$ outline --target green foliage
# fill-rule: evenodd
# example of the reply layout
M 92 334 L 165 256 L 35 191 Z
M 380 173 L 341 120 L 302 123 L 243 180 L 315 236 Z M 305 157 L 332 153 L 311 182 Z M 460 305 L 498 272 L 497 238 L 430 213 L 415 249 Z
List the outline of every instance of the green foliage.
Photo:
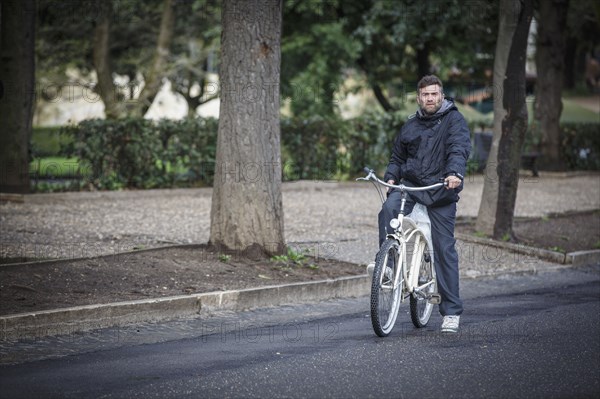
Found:
M 109 44 L 110 64 L 115 74 L 120 76 L 118 91 L 120 101 L 138 94 L 143 80 L 147 79 L 156 50 L 164 0 L 105 0 L 101 1 L 79 0 L 60 1 L 50 0 L 38 0 L 36 12 L 36 77 L 41 98 L 48 100 L 55 99 L 62 90 L 65 96 L 69 86 L 94 87 L 96 79 L 92 73 L 95 68 L 93 61 L 95 28 L 104 16 L 108 15 L 110 22 L 110 40 Z M 193 87 L 197 84 L 203 87 L 207 72 L 215 72 L 218 59 L 218 44 L 220 36 L 220 2 L 212 0 L 173 1 L 174 22 L 172 43 L 166 74 L 171 81 L 173 90 L 179 92 L 189 101 Z
M 310 119 L 292 118 L 281 120 L 282 159 L 284 166 L 283 175 L 285 180 L 311 179 L 316 180 L 334 180 L 339 169 L 338 161 L 342 137 L 347 136 L 350 124 L 335 117 L 314 117 Z
M 231 255 L 225 254 L 219 254 L 218 257 L 219 261 L 223 263 L 226 263 L 230 261 L 231 257 Z
M 302 266 L 306 267 L 317 270 L 318 266 L 312 263 L 306 263 L 308 259 L 305 253 L 300 251 L 297 251 L 291 248 L 288 248 L 287 255 L 277 255 L 272 257 L 271 261 L 283 266 L 285 268 L 289 268 L 297 266 Z
M 59 147 L 64 147 L 63 158 L 35 157 L 31 167 L 35 177 L 45 179 L 83 179 L 83 185 L 99 189 L 142 188 L 169 187 L 212 184 L 214 177 L 218 120 L 197 118 L 178 121 L 164 120 L 157 122 L 142 119 L 106 120 L 90 120 L 73 127 L 65 127 L 58 138 L 55 129 L 36 129 L 32 142 L 37 154 L 51 154 Z M 350 120 L 343 120 L 338 117 L 281 118 L 282 171 L 284 180 L 344 180 L 361 174 L 364 166 L 369 166 L 381 173 L 387 165 L 394 137 L 401 128 L 405 119 L 404 111 L 392 113 L 372 111 Z M 563 148 L 570 168 L 600 170 L 600 137 L 597 124 L 563 124 Z M 59 188 L 52 182 L 40 182 L 38 188 L 52 191 Z
M 214 176 L 214 170 L 216 151 L 216 143 L 218 127 L 218 120 L 213 118 L 187 118 L 179 121 L 174 121 L 165 119 L 160 121 L 157 126 L 162 144 L 162 162 L 178 169 L 186 171 L 185 180 L 194 182 L 201 181 L 207 184 L 212 184 Z M 171 178 L 175 177 L 174 173 L 170 173 Z M 171 183 L 176 182 L 171 179 Z
M 348 161 L 347 172 L 351 175 L 362 174 L 363 167 L 368 166 L 375 170 L 381 170 L 386 167 L 389 161 L 394 138 L 403 126 L 405 119 L 402 112 L 392 112 L 388 113 L 377 111 L 372 111 L 364 114 L 359 117 L 352 120 L 352 128 L 349 133 L 349 137 L 345 140 L 345 144 L 348 149 Z
M 212 178 L 210 171 L 214 166 L 214 155 L 216 150 L 217 122 L 213 119 L 187 119 L 180 121 L 172 121 L 164 120 L 157 123 L 150 120 L 135 118 L 116 120 L 87 120 L 74 127 L 65 127 L 63 134 L 73 136 L 75 140 L 64 149 L 64 153 L 70 156 L 76 156 L 86 170 L 83 175 L 87 177 L 86 182 L 98 189 L 173 187 L 181 180 L 195 182 L 202 180 L 206 183 L 210 183 Z M 188 176 L 180 176 L 181 172 L 186 172 Z
M 85 75 L 94 69 L 92 61 L 94 27 L 105 13 L 110 13 L 111 27 L 111 36 L 110 51 L 116 73 L 129 76 L 135 79 L 137 72 L 144 73 L 150 64 L 151 57 L 155 47 L 159 28 L 162 8 L 160 0 L 134 1 L 136 0 L 95 2 L 87 0 L 55 1 L 51 0 L 40 0 L 37 13 L 38 19 L 36 39 L 36 60 L 37 76 L 52 83 L 59 85 L 68 80 L 66 73 L 69 68 L 76 68 Z
M 160 170 L 158 164 L 160 160 L 158 156 L 161 144 L 158 133 L 151 121 L 140 119 L 124 119 L 116 121 L 111 121 L 96 119 L 81 122 L 75 130 L 75 141 L 72 154 L 89 164 L 92 179 L 91 183 L 98 189 L 117 189 L 125 187 L 142 188 L 150 188 L 155 187 L 156 176 Z
M 548 248 L 548 249 L 555 252 L 563 253 L 566 253 L 566 250 L 563 248 L 559 246 L 555 246 Z
M 497 24 L 497 4 L 488 2 L 467 3 L 456 0 L 443 0 L 427 2 L 407 1 L 353 1 L 301 2 L 291 0 L 284 2 L 281 77 L 283 97 L 291 99 L 291 110 L 294 116 L 307 118 L 314 115 L 330 115 L 337 110 L 336 97 L 346 94 L 337 90 L 345 73 L 350 70 L 360 73 L 369 87 L 375 89 L 385 98 L 393 109 L 409 87 L 411 91 L 423 73 L 427 73 L 432 65 L 439 67 L 442 78 L 450 78 L 450 69 L 462 71 L 469 80 L 483 78 L 486 69 L 491 69 L 495 43 L 495 28 Z
M 404 120 L 399 113 L 370 112 L 352 120 L 342 120 L 336 117 L 323 118 L 319 117 L 308 119 L 295 118 L 283 119 L 281 125 L 282 149 L 282 157 L 284 164 L 283 176 L 285 180 L 297 180 L 302 179 L 325 180 L 343 179 L 360 174 L 366 165 L 379 170 L 386 166 L 389 159 L 392 142 L 395 136 L 402 126 Z
M 298 30 L 294 36 L 282 38 L 282 55 L 281 82 L 283 98 L 289 101 L 293 115 L 304 118 L 309 118 L 315 115 L 332 116 L 337 108 L 336 93 L 343 82 L 344 76 L 341 69 L 348 66 L 358 54 L 359 44 L 346 35 L 343 28 L 343 22 L 337 21 L 324 21 L 305 24 L 306 30 Z
M 54 126 L 50 127 L 34 127 L 32 130 L 32 136 L 30 142 L 30 152 L 31 158 L 40 158 L 58 155 L 62 147 L 69 145 L 72 140 L 72 136 L 59 134 L 63 128 L 60 126 Z
M 561 127 L 562 147 L 564 156 L 567 162 L 568 167 L 573 170 L 600 170 L 600 124 L 584 123 L 562 123 Z
M 31 164 L 32 172 L 37 179 L 81 179 L 81 188 L 108 189 L 174 187 L 200 184 L 211 185 L 214 178 L 218 120 L 211 118 L 190 118 L 178 121 L 166 120 L 155 122 L 150 120 L 129 118 L 120 120 L 86 120 L 75 126 L 47 129 L 37 129 L 33 141 L 33 148 L 39 148 Z M 334 116 L 326 118 L 316 117 L 311 119 L 285 118 L 281 120 L 282 171 L 284 180 L 334 180 L 345 179 L 361 173 L 364 166 L 369 166 L 380 170 L 387 165 L 392 140 L 403 124 L 403 117 L 398 113 L 371 112 L 352 120 L 343 120 Z M 55 190 L 45 183 L 39 183 L 38 189 Z

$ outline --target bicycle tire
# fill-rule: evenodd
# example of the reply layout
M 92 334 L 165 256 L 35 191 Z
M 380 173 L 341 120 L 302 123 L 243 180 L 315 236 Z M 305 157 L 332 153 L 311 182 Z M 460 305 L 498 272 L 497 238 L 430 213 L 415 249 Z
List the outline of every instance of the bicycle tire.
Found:
M 433 294 L 436 290 L 436 282 L 434 264 L 433 254 L 430 249 L 424 236 L 421 236 L 420 245 L 413 256 L 418 255 L 421 260 L 418 271 L 419 273 L 418 282 L 418 286 L 422 286 L 426 284 L 430 283 L 423 292 L 427 294 Z M 410 313 L 412 322 L 415 327 L 422 328 L 426 326 L 431 316 L 434 305 L 426 298 L 418 297 L 414 292 L 410 296 Z
M 373 328 L 376 334 L 381 337 L 387 336 L 393 329 L 399 311 L 401 293 L 403 288 L 402 273 L 402 261 L 399 255 L 401 252 L 401 245 L 396 239 L 387 239 L 381 247 L 377 255 L 373 275 L 371 290 L 371 319 Z M 393 278 L 397 268 L 400 268 L 400 282 L 394 288 L 393 283 Z

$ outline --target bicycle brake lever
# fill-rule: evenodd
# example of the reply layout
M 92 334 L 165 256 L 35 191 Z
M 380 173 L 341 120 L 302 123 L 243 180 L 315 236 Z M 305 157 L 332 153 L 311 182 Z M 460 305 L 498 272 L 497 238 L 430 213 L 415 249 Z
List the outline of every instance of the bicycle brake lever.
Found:
M 374 177 L 375 177 L 374 172 L 374 170 L 369 168 L 370 167 L 365 167 L 364 166 L 363 171 L 367 173 L 367 176 L 362 179 L 369 181 Z

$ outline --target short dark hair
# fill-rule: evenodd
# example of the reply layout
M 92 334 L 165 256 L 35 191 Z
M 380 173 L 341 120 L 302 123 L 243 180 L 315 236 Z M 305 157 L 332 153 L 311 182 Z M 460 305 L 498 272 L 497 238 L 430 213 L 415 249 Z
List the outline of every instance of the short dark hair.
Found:
M 420 89 L 432 85 L 436 85 L 440 86 L 441 91 L 443 92 L 443 85 L 441 80 L 435 75 L 426 75 L 418 82 L 417 87 L 417 91 L 420 92 Z

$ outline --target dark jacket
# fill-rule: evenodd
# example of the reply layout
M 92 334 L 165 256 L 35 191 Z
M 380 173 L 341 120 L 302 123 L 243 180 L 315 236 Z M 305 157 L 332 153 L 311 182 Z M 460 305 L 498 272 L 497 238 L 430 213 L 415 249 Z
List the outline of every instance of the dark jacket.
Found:
M 445 99 L 437 113 L 431 116 L 423 114 L 420 110 L 409 118 L 395 139 L 391 158 L 384 177 L 385 181 L 391 180 L 413 186 L 424 186 L 434 184 L 441 181 L 448 175 L 453 173 L 465 177 L 467 161 L 471 148 L 470 134 L 467 123 L 456 107 L 451 99 Z M 458 194 L 463 188 L 463 184 L 454 190 L 447 190 L 443 188 L 426 192 L 410 193 L 411 197 L 422 204 L 429 206 L 438 206 L 458 201 Z

